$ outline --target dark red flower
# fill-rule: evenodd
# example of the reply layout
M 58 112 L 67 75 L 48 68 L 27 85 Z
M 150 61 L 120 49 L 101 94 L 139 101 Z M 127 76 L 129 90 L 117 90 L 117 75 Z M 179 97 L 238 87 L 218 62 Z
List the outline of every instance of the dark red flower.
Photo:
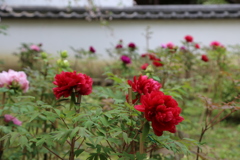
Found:
M 92 91 L 92 83 L 93 83 L 92 79 L 88 76 L 84 74 L 80 73 L 76 73 L 76 71 L 72 72 L 64 72 L 64 71 L 55 76 L 55 81 L 52 83 L 58 86 L 55 88 L 53 88 L 53 92 L 58 100 L 61 96 L 65 97 L 69 97 L 73 91 L 73 90 L 79 94 L 82 95 L 89 95 Z
M 128 46 L 133 52 L 136 48 L 136 45 L 135 44 L 131 42 L 131 43 L 128 44 Z
M 140 75 L 138 78 L 138 80 L 136 76 L 134 76 L 134 80 L 133 81 L 129 80 L 128 79 L 128 83 L 132 88 L 134 92 L 138 92 L 140 94 L 144 94 L 151 93 L 153 91 L 157 91 L 161 88 L 161 84 L 158 82 L 144 75 L 145 76 Z
M 195 44 L 195 48 L 198 49 L 200 49 L 200 45 L 199 44 Z
M 118 46 L 117 44 L 115 48 L 118 49 L 122 49 L 124 47 L 120 44 L 118 44 Z
M 159 67 L 163 66 L 163 63 L 161 63 L 161 60 L 154 60 L 153 63 L 154 66 Z
M 187 35 L 183 38 L 185 38 L 186 42 L 193 42 L 193 37 L 191 35 Z
M 142 70 L 146 70 L 146 69 L 149 65 L 150 64 L 146 63 L 142 65 L 141 68 Z
M 95 47 L 90 46 L 89 48 L 89 52 L 94 53 L 97 51 L 93 48 Z
M 157 57 L 153 54 L 148 54 L 150 60 L 155 60 L 156 58 Z
M 125 55 L 121 56 L 121 58 L 122 62 L 126 64 L 130 64 L 131 62 L 131 58 Z
M 152 125 L 154 132 L 157 136 L 161 136 L 163 133 L 163 131 L 168 131 L 172 133 L 176 133 L 176 125 L 183 121 L 185 119 L 184 118 L 180 116 L 181 110 L 180 106 L 179 108 L 177 103 L 171 96 L 165 95 L 164 94 L 164 93 L 160 91 L 154 91 L 150 93 L 145 95 L 142 95 L 140 101 L 141 101 L 141 105 L 137 105 L 136 104 L 135 109 L 141 112 L 144 112 L 144 115 L 147 120 L 152 122 Z
M 201 59 L 206 62 L 210 61 L 209 60 L 207 56 L 208 55 L 202 55 Z
M 141 57 L 145 57 L 148 56 L 148 53 L 144 53 L 146 54 L 142 54 Z

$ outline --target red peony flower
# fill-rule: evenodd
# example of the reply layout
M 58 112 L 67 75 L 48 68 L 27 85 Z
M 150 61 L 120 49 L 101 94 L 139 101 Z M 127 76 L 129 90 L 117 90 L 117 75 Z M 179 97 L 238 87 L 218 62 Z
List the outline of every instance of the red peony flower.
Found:
M 214 47 L 218 47 L 222 45 L 221 43 L 217 41 L 214 41 L 210 43 L 210 46 Z
M 131 43 L 128 44 L 128 46 L 133 52 L 136 48 L 136 45 L 135 44 L 131 42 Z
M 150 64 L 146 63 L 142 65 L 141 68 L 142 70 L 146 70 L 146 69 L 149 65 Z
M 121 59 L 124 64 L 130 64 L 131 62 L 131 58 L 125 55 L 123 55 L 122 54 Z
M 141 101 L 141 105 L 137 105 L 136 104 L 135 109 L 141 112 L 144 112 L 144 115 L 147 120 L 152 122 L 152 125 L 154 132 L 157 136 L 161 136 L 163 133 L 163 131 L 168 131 L 172 133 L 176 133 L 176 125 L 183 121 L 185 119 L 184 118 L 180 116 L 181 110 L 180 106 L 179 108 L 177 103 L 171 96 L 165 95 L 164 94 L 164 93 L 160 91 L 154 91 L 150 93 L 145 95 L 142 95 L 140 101 Z
M 78 94 L 83 95 L 89 95 L 92 91 L 92 83 L 93 83 L 92 79 L 88 76 L 84 74 L 80 73 L 76 73 L 76 71 L 72 72 L 61 72 L 61 73 L 56 75 L 55 77 L 55 81 L 52 83 L 54 84 L 58 86 L 59 87 L 53 88 L 53 92 L 58 100 L 61 96 L 66 97 L 70 96 L 74 89 Z
M 154 60 L 153 63 L 154 66 L 159 67 L 163 66 L 163 63 L 161 63 L 161 60 Z
M 193 37 L 191 35 L 187 35 L 183 38 L 185 38 L 186 42 L 193 42 Z
M 202 55 L 201 59 L 206 62 L 210 61 L 209 60 L 207 56 L 208 55 Z
M 195 48 L 198 49 L 200 49 L 200 45 L 199 44 L 195 44 Z
M 118 44 L 118 46 L 117 44 L 115 48 L 118 49 L 122 49 L 124 47 L 120 44 Z
M 155 60 L 156 58 L 157 57 L 153 54 L 148 54 L 150 60 Z
M 93 48 L 95 47 L 90 46 L 89 48 L 89 52 L 94 53 L 97 51 Z
M 147 53 L 143 54 L 142 53 L 141 57 L 145 57 L 149 54 Z
M 161 88 L 161 84 L 158 82 L 144 75 L 145 76 L 140 75 L 138 78 L 138 80 L 136 76 L 134 76 L 134 80 L 133 81 L 129 80 L 128 79 L 128 83 L 132 88 L 134 92 L 138 92 L 140 94 L 144 94 L 151 93 L 153 91 L 157 91 Z

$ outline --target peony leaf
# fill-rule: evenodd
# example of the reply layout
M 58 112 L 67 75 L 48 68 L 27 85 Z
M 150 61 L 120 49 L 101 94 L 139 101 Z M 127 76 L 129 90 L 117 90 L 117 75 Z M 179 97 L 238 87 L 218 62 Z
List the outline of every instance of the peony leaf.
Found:
M 148 121 L 146 122 L 145 123 L 143 128 L 142 135 L 143 140 L 144 142 L 150 130 L 150 125 Z

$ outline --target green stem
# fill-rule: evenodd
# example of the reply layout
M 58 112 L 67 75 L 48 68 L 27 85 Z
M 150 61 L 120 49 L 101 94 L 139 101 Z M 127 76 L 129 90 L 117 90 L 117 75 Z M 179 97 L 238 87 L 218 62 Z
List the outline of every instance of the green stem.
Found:
M 71 140 L 71 145 L 69 155 L 69 160 L 74 160 L 75 156 L 74 150 L 75 148 L 75 143 L 77 140 L 76 136 L 74 136 Z M 81 97 L 83 96 L 77 93 L 76 92 L 74 96 L 77 96 L 77 100 L 73 100 L 76 102 L 74 102 L 75 104 L 75 109 L 76 113 L 80 113 L 80 111 Z M 76 122 L 73 126 L 73 128 L 77 127 L 78 126 L 78 122 Z M 77 110 L 76 107 L 76 106 L 78 106 Z

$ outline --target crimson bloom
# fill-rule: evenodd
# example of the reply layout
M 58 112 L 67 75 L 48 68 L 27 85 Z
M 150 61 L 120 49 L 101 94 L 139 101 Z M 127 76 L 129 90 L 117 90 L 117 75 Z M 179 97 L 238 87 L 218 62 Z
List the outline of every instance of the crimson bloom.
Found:
M 206 62 L 210 61 L 209 60 L 207 56 L 208 55 L 202 55 L 201 59 Z
M 212 41 L 210 44 L 210 46 L 215 47 L 220 47 L 222 44 L 220 42 L 216 41 Z
M 148 63 L 144 63 L 141 67 L 142 70 L 146 70 L 146 68 L 150 65 Z
M 129 50 L 130 48 L 133 52 L 136 48 L 136 47 L 135 43 L 132 43 L 132 42 L 128 44 Z
M 123 48 L 122 44 L 118 44 L 118 46 L 117 44 L 115 48 L 118 49 L 122 49 Z
M 161 84 L 158 82 L 144 75 L 145 76 L 140 75 L 138 78 L 138 80 L 136 76 L 135 75 L 133 81 L 129 80 L 128 79 L 128 84 L 133 88 L 131 89 L 135 92 L 138 92 L 140 94 L 144 94 L 151 93 L 153 91 L 159 91 L 160 87 L 161 89 Z
M 131 58 L 125 55 L 121 56 L 121 59 L 124 64 L 130 64 L 131 62 Z
M 141 112 L 144 112 L 144 115 L 147 120 L 152 122 L 152 125 L 154 132 L 157 136 L 161 136 L 163 133 L 163 131 L 168 131 L 172 133 L 176 133 L 176 125 L 183 121 L 185 119 L 184 118 L 180 116 L 181 110 L 180 106 L 179 108 L 177 103 L 171 96 L 165 95 L 164 94 L 164 93 L 160 91 L 154 91 L 143 96 L 142 94 L 140 101 L 141 101 L 141 105 L 137 105 L 136 104 L 135 109 Z
M 200 49 L 200 45 L 199 44 L 195 44 L 195 48 L 198 49 Z
M 193 42 L 193 37 L 191 35 L 187 35 L 183 38 L 185 38 L 186 42 L 191 43 L 189 42 Z
M 160 59 L 160 61 L 156 60 L 154 60 L 153 63 L 154 66 L 157 67 L 162 67 L 163 65 L 161 61 Z M 158 59 L 159 59 L 159 58 L 158 57 Z
M 84 74 L 80 73 L 76 73 L 76 71 L 72 72 L 64 72 L 64 71 L 55 76 L 55 81 L 52 83 L 58 86 L 55 88 L 53 88 L 53 92 L 58 100 L 61 96 L 65 97 L 69 97 L 73 91 L 74 89 L 75 91 L 75 92 L 81 95 L 89 95 L 92 91 L 92 86 L 93 82 L 91 78 L 88 76 Z
M 96 52 L 95 48 L 91 46 L 89 48 L 89 52 L 94 53 Z

